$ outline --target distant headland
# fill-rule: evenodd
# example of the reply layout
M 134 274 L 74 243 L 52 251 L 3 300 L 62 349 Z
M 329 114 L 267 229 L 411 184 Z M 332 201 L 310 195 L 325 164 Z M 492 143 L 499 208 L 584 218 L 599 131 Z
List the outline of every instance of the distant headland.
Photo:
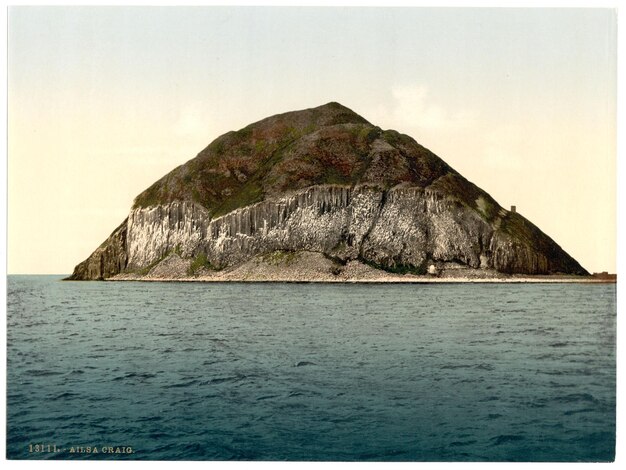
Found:
M 212 281 L 363 282 L 616 282 L 607 272 L 592 276 L 554 241 L 514 209 L 505 210 L 494 199 L 409 136 L 377 127 L 342 105 L 334 102 L 314 108 L 275 115 L 219 137 L 191 160 L 173 170 L 137 196 L 128 216 L 86 260 L 76 266 L 69 280 L 187 280 Z

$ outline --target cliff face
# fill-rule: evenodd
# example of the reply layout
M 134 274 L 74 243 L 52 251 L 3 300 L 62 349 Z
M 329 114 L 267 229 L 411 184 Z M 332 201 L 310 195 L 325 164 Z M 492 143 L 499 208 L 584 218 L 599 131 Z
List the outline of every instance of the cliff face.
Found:
M 128 259 L 127 248 L 128 219 L 126 219 L 87 259 L 76 266 L 72 275 L 67 278 L 70 280 L 102 280 L 115 275 L 121 272 L 126 268 Z
M 476 269 L 493 269 L 506 273 L 541 274 L 555 273 L 586 274 L 585 270 L 553 241 L 520 215 L 503 210 L 489 195 L 466 180 L 440 159 L 408 137 L 391 131 L 382 131 L 341 105 L 332 103 L 318 108 L 272 117 L 219 138 L 194 159 L 170 173 L 139 195 L 126 221 L 85 261 L 77 266 L 71 279 L 104 279 L 119 273 L 146 270 L 173 252 L 184 258 L 201 259 L 208 266 L 219 269 L 241 263 L 255 256 L 280 250 L 318 252 L 341 262 L 357 260 L 388 271 L 425 274 L 429 266 L 450 262 Z

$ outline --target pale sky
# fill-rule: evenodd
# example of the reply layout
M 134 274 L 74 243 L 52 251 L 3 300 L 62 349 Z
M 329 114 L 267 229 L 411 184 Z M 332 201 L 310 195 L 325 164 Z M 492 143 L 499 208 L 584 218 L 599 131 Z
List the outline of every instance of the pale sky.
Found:
M 134 197 L 164 174 L 193 157 L 217 136 L 270 115 L 338 101 L 380 127 L 409 134 L 505 206 L 516 205 L 519 212 L 549 235 L 589 271 L 616 271 L 616 15 L 610 9 L 517 9 L 321 8 L 15 7 L 9 9 L 8 62 L 8 273 L 69 273 L 99 245 L 128 214 Z

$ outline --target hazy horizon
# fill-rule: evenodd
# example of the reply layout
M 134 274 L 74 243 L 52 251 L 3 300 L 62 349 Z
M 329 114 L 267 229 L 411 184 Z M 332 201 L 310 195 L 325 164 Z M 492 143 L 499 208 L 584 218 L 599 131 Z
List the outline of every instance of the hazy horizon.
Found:
M 616 272 L 616 12 L 609 9 L 546 9 L 191 7 L 10 7 L 8 29 L 8 274 L 70 274 L 75 266 L 89 256 L 127 216 L 134 197 L 171 170 L 190 159 L 221 134 L 275 114 L 338 101 L 381 128 L 407 133 L 508 209 L 512 205 L 591 272 Z

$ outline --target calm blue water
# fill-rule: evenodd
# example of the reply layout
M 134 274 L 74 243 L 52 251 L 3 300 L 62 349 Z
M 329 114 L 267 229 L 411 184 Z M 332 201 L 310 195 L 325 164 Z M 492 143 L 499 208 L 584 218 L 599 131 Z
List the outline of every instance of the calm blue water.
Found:
M 14 459 L 45 458 L 222 460 L 529 461 L 606 461 L 615 458 L 615 285 L 393 285 L 223 284 L 60 282 L 56 276 L 10 276 L 8 280 L 8 457 Z M 29 444 L 55 445 L 59 452 L 29 453 Z M 133 454 L 102 454 L 101 447 L 131 447 Z M 79 447 L 97 447 L 99 454 L 68 453 Z

